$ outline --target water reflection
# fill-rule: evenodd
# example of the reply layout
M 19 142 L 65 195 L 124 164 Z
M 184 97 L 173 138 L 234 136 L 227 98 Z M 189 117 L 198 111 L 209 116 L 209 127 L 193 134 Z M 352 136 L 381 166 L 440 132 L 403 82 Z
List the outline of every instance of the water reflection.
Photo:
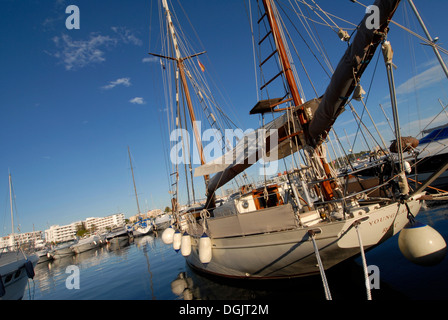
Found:
M 186 271 L 179 273 L 175 279 L 171 282 L 171 290 L 179 299 L 190 300 L 255 300 L 259 299 L 270 300 L 287 300 L 294 299 L 317 300 L 324 300 L 325 298 L 322 281 L 319 275 L 301 278 L 274 280 L 238 280 L 215 277 L 197 272 L 187 266 Z M 364 282 L 363 270 L 355 261 L 351 260 L 343 263 L 327 271 L 327 278 L 333 299 L 345 299 L 366 300 L 366 292 Z M 383 282 L 380 282 L 380 290 L 375 290 L 378 292 L 372 292 L 372 296 L 377 299 L 385 299 L 393 297 L 396 299 L 405 298 L 401 293 L 395 290 Z
M 283 300 L 300 299 L 321 301 L 325 299 L 322 281 L 319 275 L 303 278 L 279 280 L 236 280 L 220 278 L 197 272 L 190 268 L 181 254 L 174 251 L 171 245 L 165 245 L 157 234 L 131 239 L 123 239 L 102 247 L 76 255 L 38 264 L 35 270 L 35 276 L 25 294 L 24 299 L 108 299 L 135 300 L 139 299 L 156 300 L 251 300 L 258 299 Z M 446 272 L 448 264 L 447 257 L 438 267 L 428 268 L 416 266 L 404 259 L 399 251 L 396 238 L 392 238 L 366 254 L 368 265 L 377 265 L 380 270 L 380 290 L 372 290 L 372 300 L 423 299 L 429 296 L 446 299 L 447 278 L 443 276 Z M 366 300 L 366 292 L 360 258 L 344 262 L 325 272 L 333 300 Z M 448 221 L 448 205 L 422 211 L 417 218 L 422 222 L 430 224 L 447 239 Z M 64 284 L 68 276 L 65 269 L 71 265 L 79 266 L 81 277 L 81 290 L 68 290 Z
M 134 241 L 135 245 L 143 252 L 145 257 L 147 268 L 148 273 L 150 277 L 150 282 L 151 300 L 156 300 L 156 298 L 154 290 L 153 279 L 153 275 L 151 271 L 151 267 L 149 258 L 149 254 L 148 254 L 150 250 L 155 250 L 154 242 L 154 238 L 152 235 L 148 235 L 148 236 L 136 238 Z

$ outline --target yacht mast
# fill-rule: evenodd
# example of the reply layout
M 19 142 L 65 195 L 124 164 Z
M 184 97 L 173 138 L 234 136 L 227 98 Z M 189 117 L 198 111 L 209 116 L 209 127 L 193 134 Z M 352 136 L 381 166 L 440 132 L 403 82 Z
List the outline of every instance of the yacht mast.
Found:
M 10 198 L 10 202 L 11 220 L 11 229 L 12 235 L 11 235 L 14 239 L 14 226 L 13 213 L 12 196 L 12 180 L 10 172 L 9 174 L 9 186 Z
M 428 39 L 433 50 L 444 72 L 448 79 L 448 69 L 442 57 L 441 56 L 437 47 L 435 44 L 436 40 L 433 39 L 429 33 L 417 9 L 412 0 L 408 0 L 408 1 L 418 20 L 425 34 Z
M 296 112 L 304 135 L 306 144 L 313 146 L 308 130 L 308 121 L 305 115 L 303 107 L 300 107 L 304 102 L 300 96 L 294 76 L 291 67 L 285 45 L 282 39 L 279 26 L 275 16 L 271 0 L 263 0 L 266 15 L 268 19 L 278 52 L 283 71 L 285 75 L 295 107 L 299 107 Z M 329 180 L 321 182 L 321 189 L 326 200 L 330 200 L 334 197 L 333 188 Z M 321 152 L 319 148 L 315 146 L 314 151 L 320 160 L 322 166 L 327 177 L 327 178 L 331 178 L 332 174 L 328 164 L 325 159 L 321 156 Z
M 138 211 L 139 216 L 141 214 L 140 209 L 138 199 L 136 187 L 134 176 L 132 163 L 131 158 L 129 146 L 128 147 L 128 153 L 130 162 L 131 170 L 133 181 L 134 188 L 136 200 Z
M 295 106 L 301 106 L 304 102 L 301 97 L 294 77 L 285 47 L 283 42 L 278 24 L 274 13 L 272 4 L 270 0 L 263 0 L 264 9 L 269 22 L 270 27 L 272 32 L 279 55 L 281 65 L 287 81 L 293 101 Z M 299 121 L 302 126 L 308 123 L 303 114 L 303 109 L 302 107 L 299 117 Z
M 195 140 L 200 158 L 201 164 L 202 165 L 206 164 L 201 138 L 201 134 L 199 131 L 192 103 L 185 70 L 184 61 L 205 53 L 206 52 L 202 52 L 185 57 L 182 57 L 179 49 L 176 32 L 173 23 L 168 5 L 166 0 L 162 0 L 162 4 L 165 10 L 168 27 L 170 32 L 173 43 L 175 54 L 175 58 L 171 57 L 163 56 L 151 53 L 149 54 L 156 56 L 176 61 L 179 73 L 182 86 L 184 92 L 187 105 L 195 139 Z M 215 206 L 214 197 L 213 197 L 208 204 L 207 207 L 211 208 Z M 204 175 L 206 190 L 209 183 L 209 175 Z
M 201 141 L 201 136 L 198 129 L 195 115 L 187 82 L 185 73 L 184 60 L 188 59 L 203 53 L 204 52 L 186 57 L 182 57 L 179 48 L 176 34 L 172 20 L 170 11 L 166 0 L 162 0 L 163 6 L 166 12 L 166 16 L 169 29 L 172 39 L 175 52 L 175 58 L 167 57 L 163 58 L 169 58 L 176 61 L 182 85 L 185 95 L 192 125 L 194 133 L 195 140 L 197 145 L 200 157 L 201 164 L 205 164 L 205 160 L 203 152 L 203 147 Z M 206 179 L 208 181 L 208 175 Z

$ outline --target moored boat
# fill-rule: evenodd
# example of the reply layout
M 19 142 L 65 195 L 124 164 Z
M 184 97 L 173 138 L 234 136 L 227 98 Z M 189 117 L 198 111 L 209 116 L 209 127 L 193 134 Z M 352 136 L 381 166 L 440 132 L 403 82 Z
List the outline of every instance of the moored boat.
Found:
M 153 230 L 153 225 L 151 220 L 150 219 L 146 219 L 144 220 L 140 220 L 136 223 L 133 226 L 133 230 L 132 232 L 134 237 L 138 237 L 143 236 L 150 234 Z
M 171 218 L 170 214 L 164 213 L 156 217 L 155 218 L 153 224 L 154 225 L 154 229 L 160 231 L 158 230 L 163 230 L 170 226 Z
M 100 237 L 96 235 L 93 235 L 86 238 L 78 240 L 76 243 L 71 246 L 71 250 L 72 249 L 74 253 L 79 254 L 86 251 L 92 250 L 98 248 L 101 244 Z
M 280 70 L 272 79 L 261 77 L 264 82 L 260 89 L 264 89 L 278 77 L 286 90 L 278 97 L 259 100 L 249 113 L 259 115 L 263 126 L 255 133 L 248 133 L 241 138 L 233 149 L 224 148 L 225 154 L 211 160 L 206 159 L 191 97 L 190 86 L 196 93 L 207 118 L 217 122 L 204 101 L 211 95 L 201 73 L 192 66 L 191 59 L 204 53 L 192 54 L 193 49 L 180 37 L 166 0 L 162 0 L 164 15 L 159 15 L 166 18 L 167 52 L 153 55 L 163 60 L 175 61 L 168 67 L 162 62 L 162 72 L 177 82 L 165 92 L 185 97 L 185 108 L 179 107 L 180 101 L 173 98 L 172 113 L 176 115 L 175 128 L 179 129 L 185 120 L 180 117 L 189 118 L 201 164 L 195 169 L 195 176 L 203 176 L 206 199 L 199 215 L 187 214 L 181 216 L 186 225 L 180 226 L 179 187 L 178 169 L 183 162 L 174 162 L 171 187 L 173 213 L 178 222 L 176 233 L 167 229 L 167 238 L 176 251 L 180 249 L 190 266 L 199 271 L 223 277 L 261 279 L 297 277 L 320 273 L 325 284 L 325 270 L 341 262 L 376 246 L 398 233 L 418 214 L 425 196 L 424 187 L 412 189 L 407 182 L 393 77 L 393 51 L 387 39 L 389 24 L 399 4 L 400 0 L 378 0 L 371 6 L 378 9 L 377 26 L 372 28 L 370 12 L 367 12 L 352 36 L 340 29 L 338 33 L 342 40 L 349 42 L 348 48 L 334 71 L 324 95 L 307 101 L 302 97 L 287 41 L 285 26 L 274 0 L 258 0 L 260 16 L 257 23 L 265 29 L 259 44 L 270 38 L 273 49 L 259 64 L 260 68 L 270 58 L 275 57 Z M 382 161 L 374 165 L 373 176 L 359 178 L 356 172 L 338 174 L 328 159 L 326 143 L 334 124 L 351 100 L 362 100 L 361 77 L 375 54 L 377 48 L 381 48 L 386 68 L 398 147 L 397 155 L 386 154 L 391 170 L 385 172 Z M 291 167 L 286 171 L 286 180 L 274 182 L 265 173 L 268 162 L 272 162 L 290 158 Z M 262 181 L 257 184 L 241 184 L 240 174 L 262 159 L 263 165 L 259 172 Z M 217 207 L 215 199 L 217 190 L 232 181 L 240 184 L 240 190 Z M 265 124 L 265 115 L 272 115 L 275 119 Z M 188 169 L 185 164 L 186 182 L 190 187 Z M 442 167 L 434 172 L 438 176 L 444 171 Z
M 106 241 L 109 243 L 113 242 L 111 241 L 125 240 L 129 240 L 129 233 L 126 227 L 124 226 L 119 226 L 121 227 L 116 227 L 111 230 L 105 236 Z
M 72 248 L 73 245 L 77 243 L 77 242 L 76 238 L 75 240 L 71 240 L 66 242 L 61 243 L 57 245 L 50 250 L 48 254 L 52 259 L 59 259 L 70 256 L 73 256 L 75 253 Z
M 12 232 L 10 236 L 10 247 L 0 249 L 0 300 L 18 300 L 22 299 L 29 278 L 34 279 L 34 269 L 39 259 L 38 255 L 32 254 L 27 255 L 17 243 L 15 243 L 14 233 L 13 204 L 13 198 L 12 179 L 11 174 L 9 174 L 10 209 L 11 211 L 11 224 Z
M 28 280 L 29 279 L 34 277 L 34 270 L 39 258 L 35 254 L 27 256 L 21 251 L 12 251 L 8 252 L 4 252 L 0 253 L 0 300 L 19 300 L 23 297 Z

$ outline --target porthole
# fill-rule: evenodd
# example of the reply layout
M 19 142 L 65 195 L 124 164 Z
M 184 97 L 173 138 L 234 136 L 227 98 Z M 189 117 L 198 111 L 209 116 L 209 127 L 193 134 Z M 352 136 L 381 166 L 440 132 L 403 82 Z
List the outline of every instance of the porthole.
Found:
M 11 281 L 11 280 L 13 276 L 12 272 L 11 274 L 8 274 L 5 278 L 4 284 L 5 283 L 6 284 Z
M 21 275 L 21 270 L 23 269 L 18 269 L 20 270 L 17 270 L 14 276 L 15 280 L 16 279 Z

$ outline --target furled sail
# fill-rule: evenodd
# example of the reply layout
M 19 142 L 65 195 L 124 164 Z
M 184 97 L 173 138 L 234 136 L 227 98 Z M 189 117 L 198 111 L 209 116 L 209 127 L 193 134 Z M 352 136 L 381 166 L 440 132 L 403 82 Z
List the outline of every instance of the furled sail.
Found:
M 285 113 L 262 127 L 263 135 L 259 130 L 250 132 L 243 137 L 234 148 L 222 156 L 211 161 L 195 169 L 195 176 L 217 173 L 210 180 L 207 189 L 207 193 L 209 197 L 219 188 L 228 182 L 261 159 L 267 162 L 279 160 L 290 155 L 303 147 L 300 137 L 303 133 L 297 120 L 296 117 L 291 118 Z M 321 99 L 313 99 L 300 106 L 308 113 L 312 114 L 316 109 Z M 252 115 L 257 112 L 262 113 L 271 108 L 262 108 L 263 103 L 258 103 L 251 111 Z M 293 115 L 299 107 L 294 107 L 292 111 Z
M 350 96 L 359 83 L 359 79 L 374 55 L 376 48 L 384 39 L 388 31 L 389 22 L 398 6 L 400 0 L 376 0 L 371 10 L 366 10 L 366 15 L 359 25 L 356 35 L 340 61 L 333 75 L 320 104 L 309 126 L 309 134 L 316 144 L 320 144 L 326 137 L 333 124 L 341 113 Z M 374 20 L 379 18 L 378 29 L 374 28 L 375 24 Z
M 297 122 L 288 118 L 287 114 L 284 114 L 270 122 L 258 130 L 248 130 L 239 140 L 235 147 L 222 156 L 215 159 L 195 169 L 195 176 L 217 173 L 235 165 L 245 163 L 250 165 L 255 164 L 260 158 L 268 162 L 281 159 L 297 151 L 299 147 L 296 143 L 290 145 L 288 138 L 294 127 L 298 126 Z

